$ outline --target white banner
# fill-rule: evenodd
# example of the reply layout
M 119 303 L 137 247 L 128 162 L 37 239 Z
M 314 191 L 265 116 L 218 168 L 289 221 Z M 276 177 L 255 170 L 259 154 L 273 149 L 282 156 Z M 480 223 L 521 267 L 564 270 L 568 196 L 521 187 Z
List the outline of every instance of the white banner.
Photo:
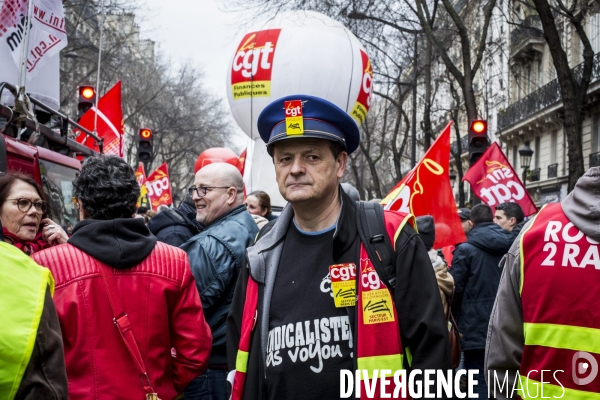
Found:
M 27 54 L 27 78 L 30 80 L 36 77 L 51 57 L 58 54 L 67 44 L 67 39 L 62 0 L 32 0 L 33 4 L 33 11 L 31 17 L 29 44 L 29 50 Z M 28 2 L 24 0 L 4 0 L 0 9 L 0 53 L 5 54 L 7 49 L 14 63 L 19 66 L 25 30 L 27 23 Z

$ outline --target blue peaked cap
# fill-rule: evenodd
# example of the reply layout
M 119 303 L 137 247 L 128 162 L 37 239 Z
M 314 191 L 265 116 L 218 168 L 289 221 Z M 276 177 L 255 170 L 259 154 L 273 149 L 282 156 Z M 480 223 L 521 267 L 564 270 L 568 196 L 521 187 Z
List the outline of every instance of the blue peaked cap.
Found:
M 273 143 L 282 140 L 302 138 L 316 138 L 340 142 L 345 148 L 347 153 L 351 154 L 359 147 L 360 135 L 358 127 L 353 118 L 336 105 L 324 99 L 312 96 L 299 94 L 284 97 L 273 101 L 263 109 L 258 118 L 257 125 L 260 136 L 267 145 L 270 153 Z M 286 119 L 284 105 L 285 101 L 301 100 L 303 104 L 303 117 L 304 133 L 300 135 L 286 135 Z

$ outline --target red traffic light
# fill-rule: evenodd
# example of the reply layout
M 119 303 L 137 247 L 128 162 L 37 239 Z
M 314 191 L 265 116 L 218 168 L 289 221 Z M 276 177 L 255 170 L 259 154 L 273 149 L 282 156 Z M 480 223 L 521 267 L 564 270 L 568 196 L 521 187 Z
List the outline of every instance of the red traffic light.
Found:
M 79 88 L 80 94 L 83 98 L 87 99 L 91 99 L 94 98 L 95 94 L 95 90 L 93 87 L 89 86 L 83 86 Z
M 142 128 L 144 129 L 140 129 L 139 134 L 141 138 L 146 139 L 151 139 L 153 134 L 151 130 L 146 128 Z
M 487 132 L 487 121 L 483 120 L 475 120 L 471 122 L 471 131 L 478 134 L 485 133 Z

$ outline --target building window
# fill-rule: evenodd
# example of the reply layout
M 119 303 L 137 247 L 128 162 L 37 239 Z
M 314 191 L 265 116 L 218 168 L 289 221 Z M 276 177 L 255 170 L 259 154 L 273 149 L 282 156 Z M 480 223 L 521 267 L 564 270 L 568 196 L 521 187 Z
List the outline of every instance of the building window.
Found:
M 517 168 L 517 155 L 518 153 L 517 146 L 513 146 L 512 151 L 512 162 L 513 168 Z
M 540 168 L 540 138 L 539 136 L 535 138 L 535 147 L 534 151 L 535 163 L 536 168 Z
M 594 153 L 600 152 L 600 114 L 599 114 L 594 115 L 592 134 L 591 143 L 592 141 L 592 147 L 591 152 Z
M 537 62 L 537 84 L 538 88 L 541 88 L 543 84 L 543 72 L 542 61 L 540 58 Z
M 531 93 L 532 91 L 532 66 L 530 63 L 527 67 L 527 86 L 526 93 L 527 95 Z
M 558 143 L 557 144 L 558 131 L 554 129 L 551 133 L 550 141 L 551 139 L 550 148 L 550 164 L 554 164 L 557 163 L 557 159 Z
M 600 12 L 590 17 L 590 39 L 594 53 L 600 53 Z

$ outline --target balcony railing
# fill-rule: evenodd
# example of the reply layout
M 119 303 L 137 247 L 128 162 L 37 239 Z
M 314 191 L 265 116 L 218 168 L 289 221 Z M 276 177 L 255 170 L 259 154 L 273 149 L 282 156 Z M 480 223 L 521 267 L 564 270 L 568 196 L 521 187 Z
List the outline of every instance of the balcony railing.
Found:
M 548 178 L 556 178 L 557 176 L 558 164 L 559 163 L 549 164 L 547 172 Z
M 540 168 L 536 168 L 532 170 L 531 169 L 530 181 L 532 182 L 539 181 L 540 179 L 540 174 L 541 170 Z
M 511 31 L 510 38 L 511 42 L 510 47 L 511 54 L 513 54 L 522 47 L 524 43 L 534 38 L 538 42 L 543 42 L 544 39 L 541 22 L 538 16 L 530 16 L 524 20 L 522 25 L 516 27 Z
M 596 152 L 589 155 L 589 167 L 596 167 L 600 166 L 600 152 Z
M 498 130 L 502 130 L 522 120 L 543 109 L 556 103 L 561 100 L 560 86 L 557 79 L 555 79 L 537 90 L 533 92 L 521 100 L 511 105 L 505 110 L 498 114 Z M 590 84 L 600 79 L 600 53 L 597 53 L 594 58 Z M 583 63 L 582 63 L 573 68 L 573 73 L 578 82 L 581 80 L 583 69 Z
M 468 136 L 465 136 L 461 138 L 461 155 L 467 152 L 468 152 Z M 456 154 L 458 150 L 457 142 L 456 141 L 452 143 L 451 144 L 451 154 Z

